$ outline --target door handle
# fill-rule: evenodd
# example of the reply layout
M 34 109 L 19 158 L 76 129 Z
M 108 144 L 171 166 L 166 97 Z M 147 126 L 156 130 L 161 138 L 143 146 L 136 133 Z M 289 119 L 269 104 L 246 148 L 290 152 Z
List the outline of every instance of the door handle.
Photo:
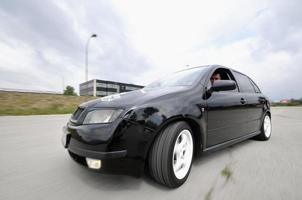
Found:
M 247 101 L 243 98 L 240 99 L 241 104 L 246 104 Z

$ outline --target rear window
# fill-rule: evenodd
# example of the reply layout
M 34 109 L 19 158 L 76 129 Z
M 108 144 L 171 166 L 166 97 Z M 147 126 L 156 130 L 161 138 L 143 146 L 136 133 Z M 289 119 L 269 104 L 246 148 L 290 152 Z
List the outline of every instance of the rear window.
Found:
M 254 87 L 252 83 L 248 77 L 242 74 L 237 72 L 233 72 L 234 75 L 236 80 L 239 87 L 240 92 L 249 93 L 255 93 L 255 91 Z

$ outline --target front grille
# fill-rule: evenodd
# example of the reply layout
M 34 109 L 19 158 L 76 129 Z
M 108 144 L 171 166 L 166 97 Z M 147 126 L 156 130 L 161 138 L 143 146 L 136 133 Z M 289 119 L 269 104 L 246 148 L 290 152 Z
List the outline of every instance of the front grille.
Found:
M 80 116 L 84 110 L 84 108 L 78 107 L 77 109 L 73 114 L 71 119 L 74 120 L 78 120 Z

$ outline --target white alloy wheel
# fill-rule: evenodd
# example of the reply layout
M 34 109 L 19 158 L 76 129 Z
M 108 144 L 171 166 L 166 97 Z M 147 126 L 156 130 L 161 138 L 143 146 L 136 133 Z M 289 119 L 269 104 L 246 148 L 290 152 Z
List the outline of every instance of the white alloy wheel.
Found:
M 150 150 L 148 161 L 148 166 L 150 171 L 150 175 L 158 182 L 171 188 L 176 188 L 183 184 L 187 179 L 189 175 L 191 169 L 193 157 L 194 141 L 194 136 L 190 126 L 186 122 L 182 121 L 178 121 L 170 124 L 162 130 L 156 138 Z
M 177 179 L 183 179 L 187 174 L 190 168 L 192 160 L 193 154 L 193 141 L 192 136 L 189 130 L 185 129 L 180 132 L 175 142 L 173 153 L 172 161 L 173 165 L 173 170 L 175 175 Z
M 264 127 L 263 125 L 265 135 L 268 139 L 269 138 L 271 134 L 271 120 L 269 116 L 267 115 L 266 114 L 264 121 Z

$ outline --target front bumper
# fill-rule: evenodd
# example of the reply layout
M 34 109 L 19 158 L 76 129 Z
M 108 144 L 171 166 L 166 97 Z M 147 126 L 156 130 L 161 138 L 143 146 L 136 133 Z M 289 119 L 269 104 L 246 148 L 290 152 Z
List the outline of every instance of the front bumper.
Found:
M 79 148 L 75 146 L 71 146 L 67 148 L 69 149 L 68 150 L 80 156 L 85 157 L 97 159 L 106 159 L 121 158 L 126 157 L 127 153 L 127 150 L 116 151 L 108 152 L 101 152 L 90 150 Z
M 144 169 L 144 160 L 140 159 L 129 157 L 128 152 L 126 149 L 115 148 L 111 148 L 110 142 L 103 142 L 99 144 L 90 144 L 84 141 L 79 139 L 75 134 L 74 129 L 70 129 L 70 127 L 66 126 L 63 129 L 62 142 L 63 146 L 67 149 L 71 157 L 78 163 L 86 167 L 88 167 L 87 163 L 86 158 L 96 159 L 101 160 L 102 165 L 100 169 L 91 169 L 103 173 L 126 174 L 130 175 L 140 176 Z

